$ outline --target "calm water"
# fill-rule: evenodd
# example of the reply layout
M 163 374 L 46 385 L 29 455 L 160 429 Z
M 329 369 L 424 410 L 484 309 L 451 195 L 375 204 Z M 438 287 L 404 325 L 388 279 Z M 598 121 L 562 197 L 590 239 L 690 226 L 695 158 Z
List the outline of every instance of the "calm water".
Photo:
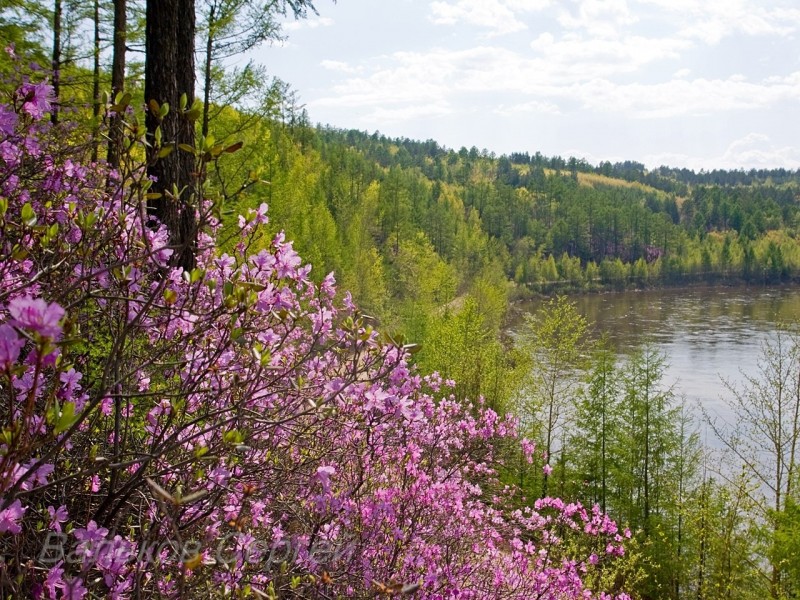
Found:
M 664 383 L 673 385 L 677 395 L 682 395 L 692 404 L 699 404 L 723 417 L 727 417 L 724 398 L 730 394 L 722 383 L 722 377 L 734 383 L 742 382 L 742 373 L 755 374 L 761 344 L 772 336 L 779 322 L 792 323 L 800 321 L 800 288 L 735 287 L 731 288 L 696 288 L 680 290 L 659 290 L 588 295 L 574 298 L 579 310 L 598 331 L 606 331 L 619 354 L 623 355 L 648 340 L 666 355 L 668 363 Z M 523 311 L 534 311 L 538 306 L 536 302 L 524 305 Z

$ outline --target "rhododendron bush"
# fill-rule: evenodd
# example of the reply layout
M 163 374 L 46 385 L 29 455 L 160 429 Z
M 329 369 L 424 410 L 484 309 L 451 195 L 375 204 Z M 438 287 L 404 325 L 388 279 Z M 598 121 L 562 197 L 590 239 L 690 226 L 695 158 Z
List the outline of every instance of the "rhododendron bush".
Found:
M 422 598 L 604 598 L 603 571 L 623 554 L 623 535 L 600 511 L 545 498 L 522 510 L 512 490 L 498 483 L 496 449 L 515 440 L 514 424 L 480 405 L 464 406 L 449 396 L 452 383 L 414 374 L 403 348 L 372 330 L 346 295 L 337 297 L 332 274 L 316 286 L 290 243 L 279 236 L 266 244 L 259 238 L 268 214 L 264 205 L 239 219 L 240 238 L 232 255 L 216 250 L 217 225 L 210 201 L 194 198 L 200 231 L 194 271 L 171 267 L 168 231 L 148 214 L 145 166 L 136 164 L 136 127 L 130 127 L 127 159 L 119 173 L 86 162 L 43 117 L 49 106 L 47 85 L 25 84 L 0 111 L 0 459 L 0 586 L 3 596 L 45 598 L 365 597 L 404 595 Z M 221 152 L 197 152 L 199 173 L 205 161 Z

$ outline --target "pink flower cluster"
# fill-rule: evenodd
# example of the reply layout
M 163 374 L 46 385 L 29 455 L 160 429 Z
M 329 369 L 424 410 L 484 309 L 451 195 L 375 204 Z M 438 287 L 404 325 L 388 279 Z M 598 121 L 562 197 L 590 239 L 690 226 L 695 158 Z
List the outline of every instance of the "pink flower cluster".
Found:
M 280 235 L 265 243 L 266 204 L 240 219 L 241 238 L 232 256 L 216 251 L 211 205 L 203 200 L 194 208 L 203 232 L 198 239 L 197 269 L 190 273 L 171 266 L 167 231 L 147 214 L 142 169 L 110 175 L 99 164 L 87 168 L 40 119 L 49 108 L 50 91 L 42 84 L 22 87 L 17 106 L 0 106 L 0 416 L 0 552 L 9 557 L 0 594 L 40 598 L 183 598 L 242 595 L 254 589 L 263 597 L 370 597 L 405 593 L 428 599 L 612 597 L 585 584 L 625 551 L 615 524 L 597 510 L 546 498 L 521 511 L 514 490 L 499 483 L 497 447 L 515 438 L 515 424 L 488 409 L 457 402 L 438 376 L 419 377 L 401 349 L 382 340 L 347 298 L 338 304 L 333 275 L 315 285 L 291 244 Z M 535 448 L 523 439 L 521 450 L 529 459 Z M 564 543 L 570 536 L 586 540 L 584 546 Z

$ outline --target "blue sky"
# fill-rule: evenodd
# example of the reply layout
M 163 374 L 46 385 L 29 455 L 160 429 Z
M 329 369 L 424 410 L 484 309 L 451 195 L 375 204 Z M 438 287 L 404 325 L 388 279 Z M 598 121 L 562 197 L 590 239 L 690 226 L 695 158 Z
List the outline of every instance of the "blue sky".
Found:
M 663 164 L 696 169 L 770 167 L 800 168 L 800 4 L 794 0 L 347 0 L 317 0 L 319 15 L 285 25 L 286 42 L 260 48 L 255 58 L 296 90 L 312 122 L 415 139 L 433 139 L 452 149 L 474 146 L 500 154 L 516 151 L 582 157 L 593 163 L 603 160 L 637 160 L 652 168 Z

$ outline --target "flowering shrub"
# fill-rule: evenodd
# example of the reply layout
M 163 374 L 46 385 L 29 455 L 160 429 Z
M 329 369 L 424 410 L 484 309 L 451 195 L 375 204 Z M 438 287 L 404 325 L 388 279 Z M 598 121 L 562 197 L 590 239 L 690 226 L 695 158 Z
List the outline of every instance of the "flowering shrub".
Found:
M 83 161 L 42 118 L 49 106 L 49 87 L 26 83 L 0 112 L 0 552 L 0 587 L 4 596 L 44 598 L 369 597 L 406 594 L 421 598 L 611 598 L 602 589 L 586 589 L 624 548 L 615 524 L 597 510 L 546 498 L 525 509 L 514 509 L 513 491 L 497 481 L 495 447 L 515 437 L 514 423 L 483 407 L 457 404 L 437 375 L 421 378 L 407 365 L 404 349 L 373 332 L 346 294 L 338 303 L 332 274 L 317 287 L 289 242 L 277 235 L 267 251 L 249 252 L 267 219 L 266 205 L 240 218 L 241 237 L 233 255 L 219 254 L 215 246 L 216 223 L 208 201 L 194 199 L 201 228 L 194 271 L 171 267 L 168 231 L 147 212 L 148 178 L 129 156 L 120 173 Z M 129 149 L 140 143 L 130 127 Z M 530 458 L 533 447 L 523 440 L 523 452 Z M 221 153 L 198 153 L 198 162 Z

